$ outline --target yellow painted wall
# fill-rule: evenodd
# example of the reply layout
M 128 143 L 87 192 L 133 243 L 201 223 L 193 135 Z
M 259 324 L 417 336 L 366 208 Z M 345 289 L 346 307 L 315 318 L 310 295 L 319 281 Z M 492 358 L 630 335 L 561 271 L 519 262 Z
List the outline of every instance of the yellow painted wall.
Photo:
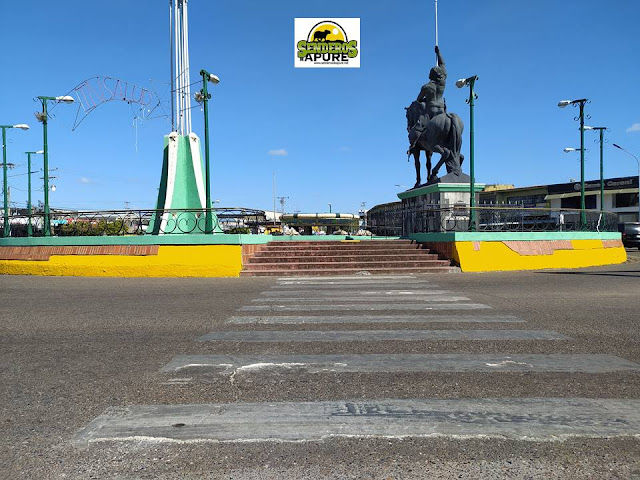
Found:
M 627 258 L 624 247 L 604 248 L 601 240 L 571 240 L 573 250 L 557 250 L 551 255 L 521 255 L 511 249 L 501 241 L 489 242 L 455 242 L 455 251 L 454 256 L 463 272 L 478 272 L 516 270 L 529 270 L 567 268 L 575 268 L 624 263 Z M 479 244 L 479 250 L 474 250 L 474 243 Z
M 54 255 L 46 261 L 0 260 L 0 274 L 68 276 L 135 277 L 238 277 L 242 268 L 241 245 L 206 245 L 202 246 L 159 246 L 158 255 L 140 256 L 110 255 Z M 622 263 L 626 261 L 626 253 L 623 247 L 604 248 L 601 240 L 571 240 L 573 250 L 557 250 L 551 255 L 520 255 L 500 241 L 491 242 L 455 242 L 452 256 L 463 272 L 475 272 L 517 270 L 532 270 L 556 268 L 575 268 Z M 474 243 L 480 249 L 474 250 Z
M 0 260 L 0 274 L 70 276 L 133 277 L 238 277 L 242 268 L 241 245 L 206 245 L 204 246 L 159 246 L 158 255 L 140 256 L 110 255 L 54 255 L 47 261 Z

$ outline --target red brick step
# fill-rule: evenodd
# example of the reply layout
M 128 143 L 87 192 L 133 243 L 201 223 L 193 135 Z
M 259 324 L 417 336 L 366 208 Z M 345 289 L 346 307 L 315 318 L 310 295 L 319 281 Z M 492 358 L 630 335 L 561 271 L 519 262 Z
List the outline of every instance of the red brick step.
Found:
M 412 273 L 447 272 L 456 271 L 448 260 L 439 260 L 437 255 L 420 245 L 407 240 L 369 240 L 358 242 L 321 241 L 296 241 L 270 242 L 248 260 L 241 274 L 242 276 L 307 275 L 347 275 L 365 271 L 371 273 Z

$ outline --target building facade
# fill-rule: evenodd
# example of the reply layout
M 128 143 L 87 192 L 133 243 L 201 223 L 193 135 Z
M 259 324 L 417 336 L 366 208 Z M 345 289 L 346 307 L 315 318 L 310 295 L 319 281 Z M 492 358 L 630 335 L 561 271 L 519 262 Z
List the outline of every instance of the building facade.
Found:
M 513 188 L 511 185 L 488 185 L 480 195 L 480 205 L 520 205 L 526 208 L 580 209 L 581 186 L 579 181 L 567 183 Z M 640 222 L 638 199 L 638 176 L 604 179 L 604 210 L 618 214 L 619 222 Z M 600 180 L 585 181 L 585 208 L 596 210 L 601 209 L 600 186 Z

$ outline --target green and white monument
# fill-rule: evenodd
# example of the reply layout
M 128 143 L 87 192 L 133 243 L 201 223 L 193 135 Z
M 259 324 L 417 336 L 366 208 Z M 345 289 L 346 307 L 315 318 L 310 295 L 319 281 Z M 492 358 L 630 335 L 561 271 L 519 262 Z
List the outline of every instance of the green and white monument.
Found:
M 164 137 L 164 156 L 156 209 L 163 212 L 156 213 L 151 220 L 147 232 L 151 234 L 221 233 L 215 213 L 204 209 L 211 209 L 210 195 L 203 167 L 200 140 L 196 134 L 191 131 L 191 98 L 188 35 L 188 0 L 170 0 L 171 72 L 171 104 L 172 132 Z

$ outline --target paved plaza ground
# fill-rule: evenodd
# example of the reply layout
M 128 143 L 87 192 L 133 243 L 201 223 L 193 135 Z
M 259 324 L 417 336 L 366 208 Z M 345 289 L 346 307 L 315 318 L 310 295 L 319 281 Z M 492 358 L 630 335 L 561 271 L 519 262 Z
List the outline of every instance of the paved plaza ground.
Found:
M 640 253 L 630 250 L 627 264 L 578 270 L 382 277 L 368 276 L 301 281 L 272 278 L 203 279 L 145 279 L 0 277 L 0 478 L 265 478 L 640 478 L 640 310 Z

